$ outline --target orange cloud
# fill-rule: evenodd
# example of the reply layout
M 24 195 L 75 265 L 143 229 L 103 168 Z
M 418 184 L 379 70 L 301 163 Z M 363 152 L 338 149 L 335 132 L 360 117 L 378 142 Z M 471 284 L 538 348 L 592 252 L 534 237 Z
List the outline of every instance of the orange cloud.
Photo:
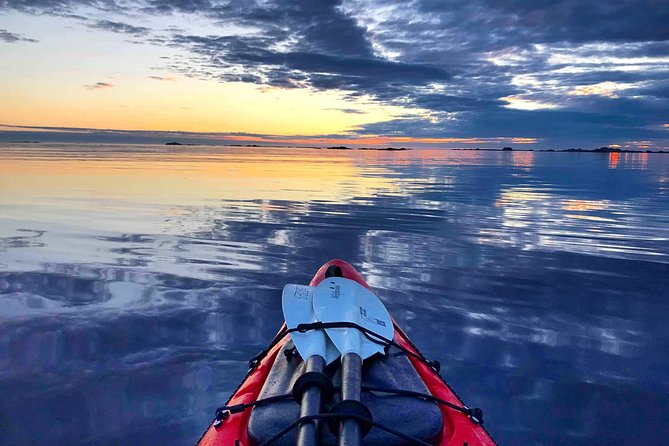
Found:
M 583 85 L 574 87 L 569 93 L 570 95 L 579 96 L 587 96 L 596 95 L 604 97 L 613 98 L 619 97 L 617 92 L 623 90 L 633 87 L 633 84 L 620 83 L 605 81 L 597 84 Z
M 517 137 L 513 137 L 511 141 L 515 144 L 533 144 L 538 142 L 537 138 Z

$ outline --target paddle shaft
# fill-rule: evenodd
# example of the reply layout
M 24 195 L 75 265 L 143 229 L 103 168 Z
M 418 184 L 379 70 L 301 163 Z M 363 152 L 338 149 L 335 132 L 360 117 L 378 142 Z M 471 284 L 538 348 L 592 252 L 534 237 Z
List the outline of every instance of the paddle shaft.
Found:
M 302 395 L 300 417 L 320 414 L 321 404 L 321 389 L 315 385 L 306 387 Z M 297 446 L 317 446 L 319 443 L 318 420 L 304 422 L 300 425 L 298 433 Z M 322 373 L 325 366 L 325 360 L 322 356 L 316 355 L 312 355 L 306 360 L 305 373 L 310 372 L 317 372 Z
M 351 352 L 343 355 L 341 359 L 342 367 L 342 379 L 341 396 L 342 400 L 351 400 L 360 401 L 361 395 L 361 374 L 362 358 L 356 353 Z M 361 436 L 360 427 L 358 421 L 353 419 L 348 419 L 340 422 L 338 446 L 360 446 L 361 442 Z

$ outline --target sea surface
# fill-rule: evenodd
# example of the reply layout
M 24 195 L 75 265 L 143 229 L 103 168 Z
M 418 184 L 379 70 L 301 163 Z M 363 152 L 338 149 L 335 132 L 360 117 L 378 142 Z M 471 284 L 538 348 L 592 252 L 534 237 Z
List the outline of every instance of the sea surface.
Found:
M 307 283 L 321 264 L 332 258 L 343 258 L 357 267 L 424 354 L 442 363 L 442 374 L 469 406 L 483 407 L 487 429 L 501 445 L 667 445 L 669 402 L 669 155 L 417 150 L 402 152 L 233 147 L 28 144 L 0 144 L 0 445 L 193 445 L 246 372 L 248 359 L 267 344 L 282 322 L 280 295 L 284 283 Z

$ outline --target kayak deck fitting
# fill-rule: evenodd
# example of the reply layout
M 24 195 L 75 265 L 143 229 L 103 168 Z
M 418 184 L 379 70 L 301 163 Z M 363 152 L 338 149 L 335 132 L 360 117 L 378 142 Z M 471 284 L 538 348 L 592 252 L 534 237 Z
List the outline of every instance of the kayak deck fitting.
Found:
M 438 373 L 440 363 L 425 359 L 393 320 L 394 336 L 390 340 L 355 324 L 339 322 L 316 322 L 289 329 L 284 325 L 266 349 L 250 361 L 250 371 L 225 405 L 216 411 L 216 418 L 198 442 L 198 446 L 255 446 L 268 445 L 287 446 L 296 444 L 298 424 L 319 422 L 319 445 L 337 445 L 337 423 L 344 418 L 357 419 L 363 433 L 362 445 L 402 446 L 407 445 L 455 445 L 459 446 L 496 445 L 482 425 L 482 411 L 468 408 Z M 341 374 L 340 360 L 326 367 L 323 374 L 305 374 L 305 364 L 290 338 L 291 333 L 328 328 L 329 327 L 357 328 L 369 339 L 385 346 L 385 355 L 376 355 L 363 362 L 361 400 L 364 411 L 340 404 Z M 366 288 L 370 289 L 358 272 L 349 264 L 340 260 L 331 260 L 320 268 L 309 285 L 315 288 L 328 277 L 337 276 L 354 281 Z M 300 419 L 300 396 L 305 386 L 321 386 L 325 403 L 320 415 Z

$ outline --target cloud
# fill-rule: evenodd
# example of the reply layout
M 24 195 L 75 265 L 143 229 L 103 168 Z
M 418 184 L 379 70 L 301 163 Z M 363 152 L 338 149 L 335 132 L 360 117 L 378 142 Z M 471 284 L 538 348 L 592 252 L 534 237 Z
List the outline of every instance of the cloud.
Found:
M 3 41 L 7 43 L 28 42 L 32 43 L 36 43 L 39 41 L 34 39 L 25 37 L 20 34 L 10 32 L 5 29 L 0 29 L 0 41 Z
M 613 98 L 619 97 L 618 91 L 629 89 L 635 86 L 632 84 L 617 83 L 609 81 L 606 81 L 595 84 L 583 85 L 574 87 L 568 94 L 579 96 L 598 95 Z
M 342 112 L 348 114 L 358 114 L 362 115 L 367 113 L 363 110 L 352 108 L 332 108 L 328 110 L 333 110 Z
M 443 68 L 422 64 L 410 64 L 385 60 L 373 57 L 362 57 L 322 52 L 273 50 L 268 48 L 269 43 L 267 37 L 247 36 L 209 36 L 205 37 L 176 35 L 170 43 L 179 47 L 186 48 L 199 58 L 192 63 L 216 67 L 211 76 L 228 81 L 242 81 L 287 88 L 308 87 L 325 90 L 334 89 L 374 95 L 381 91 L 400 90 L 408 85 L 423 85 L 435 81 L 447 81 L 451 75 Z
M 152 79 L 162 81 L 174 81 L 177 79 L 174 77 L 170 76 L 162 77 L 164 76 L 159 76 L 151 75 L 153 76 L 148 76 L 149 79 Z
M 183 57 L 166 59 L 164 69 L 181 75 L 221 82 L 244 82 L 270 87 L 341 91 L 349 96 L 417 110 L 430 117 L 417 123 L 407 118 L 358 128 L 361 134 L 381 131 L 437 138 L 483 135 L 539 138 L 545 144 L 561 144 L 569 138 L 583 138 L 594 143 L 614 136 L 630 140 L 657 137 L 653 130 L 667 121 L 659 118 L 669 115 L 669 26 L 669 2 L 658 0 L 640 0 L 632 2 L 584 2 L 580 0 L 412 0 L 228 0 L 222 3 L 206 0 L 127 0 L 123 2 L 80 0 L 0 0 L 0 9 L 14 9 L 25 13 L 87 16 L 86 27 L 144 37 L 143 42 L 179 51 Z M 149 19 L 151 23 L 170 15 L 180 19 L 180 28 L 166 26 L 159 31 L 129 24 L 126 20 Z M 209 26 L 189 26 L 189 17 Z M 157 80 L 169 80 L 162 76 L 151 76 Z
M 149 35 L 150 29 L 145 27 L 131 25 L 126 23 L 107 20 L 98 20 L 86 25 L 90 28 L 95 29 L 124 34 L 129 34 L 137 37 Z
M 85 8 L 102 11 L 108 13 L 120 13 L 128 10 L 128 8 L 112 0 L 0 0 L 0 10 L 13 10 L 28 14 L 41 15 L 51 15 L 68 17 L 81 18 L 82 16 L 77 13 L 79 9 Z
M 104 82 L 96 82 L 98 83 L 88 85 L 84 85 L 85 88 L 89 90 L 95 90 L 109 88 L 113 87 L 114 85 L 110 83 Z

